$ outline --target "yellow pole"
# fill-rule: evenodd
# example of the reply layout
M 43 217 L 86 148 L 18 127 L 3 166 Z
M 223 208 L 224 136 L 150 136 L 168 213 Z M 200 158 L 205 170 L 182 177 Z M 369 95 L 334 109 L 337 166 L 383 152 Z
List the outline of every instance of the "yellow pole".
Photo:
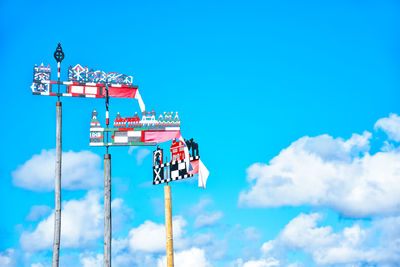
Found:
M 171 190 L 169 185 L 165 185 L 164 187 L 165 199 L 165 218 L 166 232 L 167 252 L 167 267 L 172 267 L 174 266 L 173 255 L 173 242 L 172 221 L 171 200 Z

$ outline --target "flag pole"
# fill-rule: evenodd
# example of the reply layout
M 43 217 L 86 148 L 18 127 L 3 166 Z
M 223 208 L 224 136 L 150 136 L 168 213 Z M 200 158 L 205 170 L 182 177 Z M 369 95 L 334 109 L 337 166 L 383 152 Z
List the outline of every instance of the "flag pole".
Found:
M 174 265 L 173 252 L 173 237 L 172 218 L 171 197 L 171 189 L 167 182 L 165 186 L 164 185 L 165 205 L 165 215 L 166 237 L 166 245 L 167 263 L 167 267 L 173 267 Z M 166 179 L 168 182 L 168 175 L 169 171 L 167 165 L 166 170 Z M 168 162 L 168 157 L 166 157 L 166 162 Z
M 169 185 L 168 184 L 164 186 L 165 200 L 165 217 L 166 233 L 167 253 L 167 267 L 173 267 L 174 265 L 173 252 L 173 239 L 172 224 L 172 220 L 171 199 L 171 189 Z
M 59 253 L 60 245 L 61 223 L 61 165 L 62 157 L 61 153 L 62 147 L 62 104 L 59 100 L 56 103 L 56 152 L 55 189 L 55 207 L 54 228 L 53 251 L 52 267 L 59 267 Z
M 111 219 L 111 154 L 106 153 L 108 154 L 104 154 L 104 267 L 111 267 L 111 234 L 112 230 Z
M 104 267 L 111 267 L 111 242 L 112 232 L 111 209 L 111 154 L 109 154 L 109 145 L 108 141 L 109 137 L 107 130 L 106 143 L 107 143 L 106 148 L 106 153 L 104 156 L 104 256 L 103 263 Z M 105 96 L 106 118 L 106 127 L 109 128 L 109 100 L 108 75 L 106 78 Z
M 53 250 L 52 267 L 59 267 L 60 234 L 61 236 L 61 179 L 62 157 L 62 104 L 60 100 L 60 94 L 59 90 L 60 84 L 60 67 L 61 63 L 64 58 L 64 54 L 61 47 L 61 44 L 59 43 L 56 50 L 54 54 L 54 58 L 56 59 L 58 67 L 58 94 L 57 92 L 58 100 L 56 103 L 56 153 L 55 176 L 55 206 L 54 227 Z

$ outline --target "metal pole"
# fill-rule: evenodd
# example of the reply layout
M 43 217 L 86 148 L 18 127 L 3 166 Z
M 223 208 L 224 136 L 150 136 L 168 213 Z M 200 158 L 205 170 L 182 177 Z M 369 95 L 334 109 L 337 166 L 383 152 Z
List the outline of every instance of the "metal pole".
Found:
M 104 156 L 104 267 L 111 267 L 111 235 L 112 231 L 111 218 L 111 155 L 107 153 Z
M 60 244 L 61 222 L 61 174 L 62 152 L 62 103 L 58 101 L 56 103 L 56 153 L 55 176 L 55 213 L 54 228 L 53 251 L 53 256 L 52 267 L 59 267 L 59 254 Z
M 165 218 L 166 232 L 167 252 L 167 267 L 172 267 L 174 266 L 173 253 L 173 239 L 172 224 L 172 220 L 171 199 L 171 190 L 169 185 L 165 185 L 164 187 L 165 199 Z

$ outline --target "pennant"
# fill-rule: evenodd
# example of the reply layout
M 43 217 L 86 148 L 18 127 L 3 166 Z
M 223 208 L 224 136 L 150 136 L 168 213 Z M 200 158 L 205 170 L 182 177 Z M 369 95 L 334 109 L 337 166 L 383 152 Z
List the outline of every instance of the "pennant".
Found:
M 161 143 L 172 140 L 172 139 L 176 138 L 177 135 L 181 135 L 179 131 L 143 131 L 144 138 L 143 142 L 150 142 Z
M 142 113 L 145 112 L 145 105 L 137 88 L 128 88 L 114 87 L 110 87 L 108 88 L 109 92 L 109 96 L 111 97 L 126 98 L 134 98 L 138 100 L 140 108 Z
M 202 162 L 200 158 L 199 160 L 199 171 L 198 186 L 204 188 L 205 190 L 206 186 L 206 183 L 209 175 L 209 171 L 208 170 Z
M 126 98 L 137 98 L 135 97 L 137 90 L 136 88 L 128 88 L 114 87 L 110 87 L 108 88 L 109 92 L 109 96 L 111 97 Z

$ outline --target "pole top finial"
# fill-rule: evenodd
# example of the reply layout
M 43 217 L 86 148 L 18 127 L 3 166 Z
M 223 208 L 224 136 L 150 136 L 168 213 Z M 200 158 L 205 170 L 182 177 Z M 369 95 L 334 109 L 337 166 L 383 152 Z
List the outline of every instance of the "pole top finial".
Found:
M 61 63 L 64 58 L 64 56 L 65 56 L 60 43 L 58 43 L 58 45 L 55 52 L 54 51 L 54 56 L 55 60 L 59 63 Z

